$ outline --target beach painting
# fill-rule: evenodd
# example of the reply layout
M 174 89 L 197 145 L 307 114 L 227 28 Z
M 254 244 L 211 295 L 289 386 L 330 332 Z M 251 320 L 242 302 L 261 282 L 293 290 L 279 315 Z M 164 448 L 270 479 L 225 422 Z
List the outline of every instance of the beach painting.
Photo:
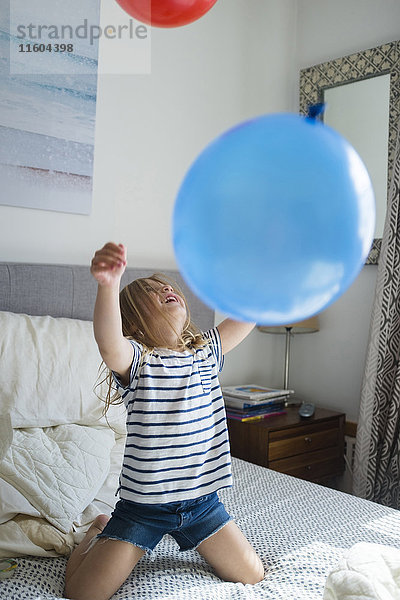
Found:
M 32 2 L 16 0 L 0 0 L 0 204 L 5 205 L 88 215 L 91 211 L 98 62 L 98 40 L 83 39 L 75 40 L 68 51 L 60 51 L 61 44 L 71 40 L 53 39 L 37 39 L 38 24 L 70 25 L 76 27 L 79 22 L 98 23 L 100 18 L 100 0 L 92 0 L 87 3 L 80 1 L 40 0 Z M 40 44 L 41 52 L 30 52 L 34 44 Z M 35 24 L 36 30 L 26 28 L 30 24 Z

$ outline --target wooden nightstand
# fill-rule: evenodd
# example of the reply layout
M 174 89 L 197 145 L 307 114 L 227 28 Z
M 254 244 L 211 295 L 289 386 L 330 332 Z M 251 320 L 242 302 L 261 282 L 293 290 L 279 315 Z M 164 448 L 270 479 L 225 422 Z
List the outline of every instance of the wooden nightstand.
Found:
M 242 422 L 232 419 L 228 419 L 228 426 L 232 456 L 281 472 L 318 483 L 326 483 L 334 477 L 343 473 L 344 469 L 344 430 L 345 414 L 319 408 L 316 408 L 314 415 L 306 420 L 298 416 L 298 406 L 289 406 L 285 415 L 272 416 L 260 421 L 250 422 Z

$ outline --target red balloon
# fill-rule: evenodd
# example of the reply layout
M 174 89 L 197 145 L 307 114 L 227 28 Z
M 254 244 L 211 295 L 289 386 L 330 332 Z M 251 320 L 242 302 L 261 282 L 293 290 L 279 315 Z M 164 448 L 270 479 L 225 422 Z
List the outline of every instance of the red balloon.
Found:
M 198 19 L 211 9 L 217 0 L 117 0 L 118 4 L 129 14 L 136 19 L 149 25 L 166 28 L 182 26 L 190 23 Z

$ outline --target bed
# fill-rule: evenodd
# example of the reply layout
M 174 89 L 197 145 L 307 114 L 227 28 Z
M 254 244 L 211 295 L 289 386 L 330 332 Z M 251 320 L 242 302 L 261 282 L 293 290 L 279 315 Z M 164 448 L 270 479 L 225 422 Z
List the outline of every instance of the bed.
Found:
M 110 513 L 116 500 L 115 495 L 124 441 L 124 413 L 120 406 L 111 411 L 108 424 L 101 416 L 101 404 L 93 390 L 100 362 L 90 322 L 97 287 L 86 266 L 0 263 L 0 407 L 0 559 L 14 558 L 18 564 L 8 579 L 0 579 L 0 597 L 9 600 L 61 600 L 63 592 L 64 575 L 68 554 L 81 539 L 95 516 L 101 512 Z M 324 487 L 269 470 L 237 459 L 233 459 L 234 488 L 220 493 L 226 506 L 259 554 L 266 568 L 266 579 L 254 586 L 221 582 L 196 552 L 180 553 L 173 539 L 166 536 L 151 555 L 143 558 L 112 600 L 160 599 L 193 600 L 219 599 L 328 600 L 351 598 L 400 598 L 400 512 Z M 203 330 L 214 324 L 214 314 L 193 295 L 175 271 L 163 271 L 179 281 L 187 295 L 193 318 Z M 129 268 L 124 276 L 124 283 L 136 277 L 149 275 L 150 270 Z

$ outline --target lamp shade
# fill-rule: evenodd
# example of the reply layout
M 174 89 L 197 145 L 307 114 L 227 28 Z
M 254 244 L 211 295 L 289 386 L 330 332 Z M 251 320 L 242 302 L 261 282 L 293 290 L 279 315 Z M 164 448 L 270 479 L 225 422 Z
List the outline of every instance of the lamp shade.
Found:
M 285 325 L 275 326 L 258 326 L 258 330 L 264 333 L 277 334 L 286 334 L 288 330 L 293 334 L 313 333 L 319 331 L 319 321 L 317 316 L 313 316 L 305 320 Z

